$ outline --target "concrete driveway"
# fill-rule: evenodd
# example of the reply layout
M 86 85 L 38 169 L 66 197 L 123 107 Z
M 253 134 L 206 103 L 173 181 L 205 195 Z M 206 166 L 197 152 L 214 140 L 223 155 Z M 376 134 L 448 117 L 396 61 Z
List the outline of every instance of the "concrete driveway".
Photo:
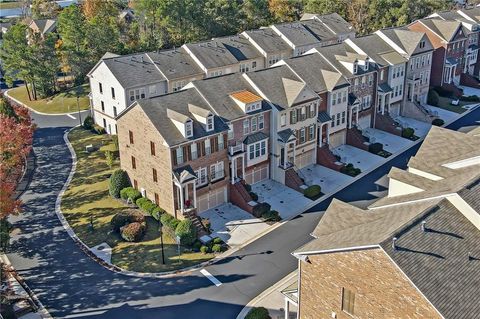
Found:
M 271 206 L 272 210 L 278 211 L 283 220 L 297 214 L 304 209 L 307 204 L 311 203 L 311 200 L 305 197 L 300 193 L 288 187 L 273 180 L 268 179 L 252 185 L 252 191 L 256 193 L 259 198 L 258 202 L 268 202 Z
M 249 213 L 230 203 L 226 203 L 215 208 L 210 209 L 199 214 L 200 217 L 210 219 L 212 231 L 211 237 L 218 237 L 220 238 L 231 247 L 240 246 L 264 231 L 270 225 L 255 217 Z
M 350 145 L 345 144 L 337 147 L 338 148 L 333 149 L 333 153 L 338 155 L 341 157 L 341 161 L 347 164 L 352 163 L 356 168 L 360 168 L 362 172 L 372 168 L 378 165 L 384 158 L 379 156 L 360 149 Z
M 300 170 L 303 176 L 305 176 L 307 185 L 314 185 L 312 184 L 320 185 L 323 193 L 327 194 L 332 192 L 341 186 L 346 184 L 354 178 L 347 175 L 323 166 L 314 164 L 315 165 L 310 165 Z
M 364 131 L 366 131 L 366 136 L 370 137 L 370 142 L 373 143 L 377 142 L 383 144 L 385 150 L 391 153 L 396 153 L 405 148 L 414 144 L 414 142 L 408 139 L 380 130 L 373 128 L 368 128 Z

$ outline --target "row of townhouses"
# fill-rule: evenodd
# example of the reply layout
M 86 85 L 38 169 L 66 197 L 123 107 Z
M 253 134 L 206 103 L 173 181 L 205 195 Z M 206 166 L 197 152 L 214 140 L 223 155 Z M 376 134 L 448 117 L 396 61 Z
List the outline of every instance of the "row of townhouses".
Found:
M 298 278 L 282 291 L 285 297 L 285 318 L 292 318 L 291 309 L 297 308 L 297 318 L 477 318 L 480 311 L 480 294 L 471 292 L 480 288 L 480 247 L 480 128 L 475 129 L 466 133 L 432 127 L 417 153 L 409 160 L 407 171 L 393 167 L 388 175 L 388 194 L 365 209 L 334 199 L 312 233 L 312 240 L 292 253 L 298 259 Z
M 300 22 L 278 25 L 237 35 L 195 44 L 187 44 L 177 49 L 124 56 L 106 55 L 90 73 L 91 99 L 95 122 L 106 128 L 109 133 L 118 135 L 122 168 L 128 172 L 134 186 L 172 215 L 182 219 L 229 201 L 250 213 L 256 204 L 244 187 L 269 178 L 301 192 L 306 188 L 300 170 L 310 165 L 321 165 L 338 170 L 344 165 L 337 160 L 330 149 L 346 143 L 368 151 L 368 142 L 363 131 L 372 127 L 400 136 L 401 130 L 393 118 L 400 115 L 430 122 L 434 118 L 425 106 L 429 88 L 438 82 L 438 69 L 446 70 L 451 63 L 458 65 L 450 74 L 460 73 L 460 81 L 475 81 L 474 75 L 478 75 L 478 34 L 475 43 L 460 40 L 438 46 L 425 25 L 436 25 L 437 32 L 457 34 L 451 37 L 472 37 L 477 30 L 475 22 L 460 17 L 480 17 L 480 8 L 462 10 L 417 21 L 406 27 L 385 29 L 357 39 L 351 26 L 335 14 L 325 16 L 305 15 Z M 439 84 L 447 89 L 456 89 L 454 76 L 442 83 L 443 72 Z M 443 51 L 443 63 L 438 61 Z

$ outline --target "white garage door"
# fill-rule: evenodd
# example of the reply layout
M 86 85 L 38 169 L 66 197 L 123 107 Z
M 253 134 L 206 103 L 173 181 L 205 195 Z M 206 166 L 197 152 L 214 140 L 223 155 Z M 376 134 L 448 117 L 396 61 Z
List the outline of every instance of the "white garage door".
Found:
M 298 155 L 295 161 L 295 166 L 296 166 L 300 169 L 304 167 L 315 163 L 315 161 L 314 154 L 315 156 L 314 150 L 313 150 L 306 152 L 303 154 Z
M 222 189 L 210 191 L 209 193 L 202 196 L 197 199 L 198 213 L 202 212 L 220 205 L 226 202 L 227 198 L 227 191 L 226 187 L 223 187 Z
M 371 117 L 372 116 L 368 115 L 363 117 L 362 117 L 358 119 L 358 124 L 362 130 L 363 130 L 370 127 Z
M 342 132 L 335 133 L 329 136 L 329 142 L 330 148 L 334 148 L 344 144 L 346 143 L 346 131 L 340 131 Z
M 254 170 L 246 174 L 245 179 L 246 183 L 251 185 L 259 182 L 269 178 L 269 170 L 268 166 L 261 168 L 257 168 Z

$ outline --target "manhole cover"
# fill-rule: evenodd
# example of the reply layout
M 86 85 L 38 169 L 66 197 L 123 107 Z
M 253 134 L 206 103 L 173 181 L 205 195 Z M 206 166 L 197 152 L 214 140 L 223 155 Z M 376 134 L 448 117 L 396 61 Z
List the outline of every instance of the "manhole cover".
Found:
M 319 181 L 323 183 L 324 181 L 325 180 L 321 180 Z
M 362 162 L 358 161 L 356 162 L 359 164 Z
M 96 249 L 98 250 L 102 250 L 105 249 L 105 246 L 100 246 Z
M 285 201 L 281 201 L 279 202 L 283 204 L 284 202 Z

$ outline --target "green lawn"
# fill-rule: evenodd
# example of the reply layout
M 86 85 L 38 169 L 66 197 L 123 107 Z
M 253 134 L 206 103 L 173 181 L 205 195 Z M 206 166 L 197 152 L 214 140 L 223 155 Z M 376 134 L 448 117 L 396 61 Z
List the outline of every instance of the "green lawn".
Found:
M 127 208 L 122 201 L 110 197 L 108 191 L 108 178 L 112 171 L 105 163 L 104 150 L 113 150 L 113 143 L 110 137 L 106 135 L 97 135 L 78 127 L 69 133 L 69 139 L 73 146 L 78 160 L 75 174 L 68 188 L 63 197 L 61 206 L 63 213 L 76 234 L 90 247 L 106 242 L 112 247 L 112 263 L 124 269 L 143 272 L 158 272 L 167 271 L 190 266 L 211 259 L 214 255 L 190 252 L 183 250 L 179 261 L 177 255 L 177 247 L 172 236 L 165 231 L 163 236 L 165 253 L 166 265 L 161 265 L 161 253 L 160 238 L 158 230 L 158 222 L 151 217 L 147 217 L 147 231 L 143 241 L 136 243 L 124 242 L 119 235 L 110 233 L 111 228 L 109 222 L 114 214 Z M 97 150 L 91 153 L 84 153 L 85 145 L 93 144 Z M 93 216 L 94 224 L 94 231 L 89 230 L 90 216 Z M 119 167 L 118 160 L 113 170 Z
M 1 1 L 0 4 L 0 9 L 9 9 L 21 7 L 21 2 L 17 1 Z
M 83 84 L 82 86 L 76 87 L 64 92 L 59 93 L 49 98 L 32 101 L 28 100 L 28 95 L 25 86 L 14 88 L 9 91 L 9 95 L 13 97 L 27 105 L 31 108 L 39 112 L 53 114 L 58 113 L 77 112 L 77 101 L 76 96 L 79 91 L 80 97 L 78 102 L 80 110 L 85 110 L 89 108 L 89 100 L 88 96 L 90 89 L 88 84 Z
M 466 109 L 462 108 L 462 106 L 470 104 L 474 104 L 476 102 L 471 102 L 459 101 L 459 104 L 455 106 L 451 104 L 452 99 L 447 97 L 439 97 L 439 103 L 437 106 L 446 110 L 458 113 L 462 113 L 466 111 Z

